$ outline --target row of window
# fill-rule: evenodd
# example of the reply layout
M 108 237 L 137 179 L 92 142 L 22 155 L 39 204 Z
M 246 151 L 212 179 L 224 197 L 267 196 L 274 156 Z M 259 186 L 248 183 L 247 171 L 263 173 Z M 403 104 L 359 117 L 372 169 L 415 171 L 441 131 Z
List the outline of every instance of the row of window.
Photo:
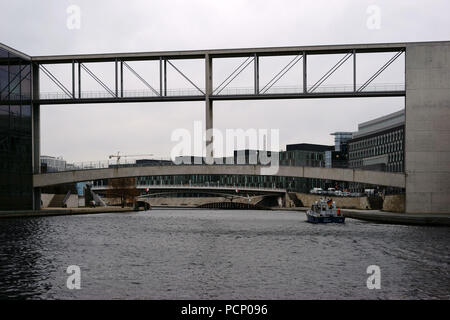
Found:
M 387 171 L 390 172 L 403 172 L 404 170 L 404 166 L 402 161 L 400 162 L 389 163 L 387 166 Z
M 315 152 L 301 151 L 297 150 L 295 151 L 290 151 L 280 152 L 280 160 L 323 160 L 324 154 L 323 152 Z
M 386 145 L 379 146 L 366 148 L 367 149 L 363 149 L 356 151 L 349 152 L 349 158 L 350 160 L 362 158 L 375 156 L 382 155 L 395 152 L 403 151 L 403 141 L 395 141 L 397 142 L 390 143 Z
M 313 187 L 325 187 L 327 182 L 325 180 L 304 178 L 283 177 L 271 176 L 254 176 L 232 175 L 227 176 L 209 175 L 181 175 L 177 176 L 152 176 L 138 177 L 135 183 L 139 186 L 152 186 L 167 185 L 171 186 L 182 185 L 201 185 L 208 184 L 211 186 L 217 185 L 222 186 L 251 187 L 276 188 L 281 188 L 299 192 L 307 192 Z M 106 179 L 93 181 L 93 185 L 96 187 L 104 187 L 108 185 L 108 180 Z
M 404 162 L 402 161 L 395 161 L 397 162 L 393 162 L 386 164 L 379 164 L 377 170 L 381 171 L 394 172 L 403 172 L 404 170 Z M 362 160 L 357 160 L 349 162 L 349 167 L 352 168 L 365 168 L 364 164 Z
M 395 142 L 403 142 L 403 129 L 398 129 L 398 130 L 373 137 L 361 140 L 354 142 L 349 141 L 349 150 L 350 152 L 358 150 L 365 148 L 369 148 L 377 146 L 381 146 Z
M 403 161 L 404 159 L 403 160 L 404 156 L 403 158 L 403 152 L 397 152 L 393 154 L 390 154 L 388 157 L 388 161 L 389 163 Z

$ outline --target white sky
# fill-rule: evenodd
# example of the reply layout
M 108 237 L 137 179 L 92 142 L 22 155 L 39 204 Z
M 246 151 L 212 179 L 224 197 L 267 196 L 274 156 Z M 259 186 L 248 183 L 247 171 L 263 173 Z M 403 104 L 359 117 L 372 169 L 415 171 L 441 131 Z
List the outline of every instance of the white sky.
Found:
M 250 1 L 239 0 L 143 1 L 111 1 L 15 0 L 0 2 L 0 42 L 31 55 L 148 51 L 333 44 L 450 40 L 449 0 L 378 0 Z M 126 154 L 154 154 L 161 157 L 168 157 L 175 143 L 170 141 L 171 132 L 178 128 L 192 129 L 194 120 L 204 120 L 204 104 L 200 102 L 51 106 L 42 106 L 41 152 L 48 155 L 63 156 L 69 161 L 106 160 L 108 155 L 119 151 Z M 356 131 L 358 123 L 404 108 L 404 98 L 365 99 L 291 100 L 218 102 L 214 106 L 214 127 L 224 130 L 228 128 L 278 128 L 280 132 L 280 144 L 303 142 L 333 144 L 333 137 L 328 134 L 337 130 Z M 359 67 L 358 80 L 362 82 L 390 57 L 382 56 L 357 59 Z M 290 58 L 265 59 L 261 64 L 261 83 L 267 82 Z M 318 78 L 340 58 L 317 58 L 308 62 L 308 70 L 312 70 L 311 79 Z M 203 69 L 201 64 L 174 61 L 180 68 L 202 87 Z M 232 60 L 214 65 L 214 83 L 218 83 L 243 60 Z M 402 59 L 400 59 L 376 83 L 395 83 L 402 80 Z M 81 10 L 81 29 L 67 29 L 68 5 L 78 5 Z M 351 59 L 326 84 L 350 84 Z M 277 85 L 284 86 L 299 85 L 301 70 L 293 68 Z M 157 87 L 154 66 L 134 64 L 149 82 Z M 369 28 L 366 22 L 374 16 L 366 10 L 375 4 L 380 11 L 379 29 Z M 92 65 L 92 69 L 112 87 L 111 67 Z M 252 86 L 250 67 L 232 83 L 231 87 Z M 172 88 L 190 87 L 172 70 L 168 77 Z M 94 82 L 83 78 L 84 90 L 101 90 Z M 129 89 L 143 89 L 142 85 L 128 75 Z M 70 86 L 64 76 L 63 67 L 53 67 L 52 71 Z M 57 91 L 49 82 L 42 79 L 42 91 Z

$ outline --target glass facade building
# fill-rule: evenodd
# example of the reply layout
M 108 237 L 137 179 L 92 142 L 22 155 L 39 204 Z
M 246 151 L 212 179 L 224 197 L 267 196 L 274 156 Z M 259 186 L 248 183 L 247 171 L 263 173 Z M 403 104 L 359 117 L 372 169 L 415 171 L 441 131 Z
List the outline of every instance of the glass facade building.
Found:
M 42 172 L 43 173 L 58 172 L 66 170 L 67 166 L 67 162 L 61 157 L 56 157 L 48 156 L 42 155 L 44 156 L 40 156 L 41 173 Z
M 8 49 L 0 46 L 0 210 L 32 209 L 33 200 L 32 175 L 32 111 L 31 100 L 32 84 L 31 63 Z
M 325 167 L 325 152 L 328 151 L 334 150 L 334 146 L 319 145 L 315 144 L 301 143 L 299 144 L 291 144 L 286 146 L 286 151 L 280 152 L 280 165 L 295 166 L 323 167 Z
M 347 147 L 348 141 L 352 139 L 353 137 L 353 133 L 351 132 L 335 132 L 330 134 L 335 137 L 335 150 L 333 151 L 342 152 L 347 152 Z

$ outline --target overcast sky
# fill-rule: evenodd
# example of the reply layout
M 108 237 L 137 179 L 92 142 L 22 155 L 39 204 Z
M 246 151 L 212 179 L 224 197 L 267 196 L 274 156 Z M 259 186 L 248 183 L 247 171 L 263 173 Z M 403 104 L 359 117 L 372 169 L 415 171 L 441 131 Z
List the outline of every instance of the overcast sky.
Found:
M 446 0 L 377 0 L 249 1 L 239 0 L 130 1 L 107 0 L 86 1 L 38 0 L 0 1 L 0 42 L 30 55 L 42 55 L 199 49 L 364 43 L 450 40 L 450 1 Z M 95 160 L 106 160 L 108 155 L 120 151 L 125 154 L 153 154 L 160 157 L 168 157 L 175 143 L 170 141 L 172 131 L 178 128 L 192 129 L 194 120 L 204 121 L 204 103 L 175 102 L 170 103 L 52 106 L 42 106 L 41 141 L 42 154 L 61 156 L 70 161 Z M 358 123 L 404 108 L 404 98 L 366 99 L 290 100 L 218 102 L 214 106 L 214 126 L 220 129 L 233 128 L 280 129 L 280 145 L 299 142 L 334 144 L 330 133 L 336 131 L 356 131 Z M 358 81 L 362 82 L 393 55 L 379 55 L 359 59 Z M 308 60 L 308 70 L 312 70 L 310 81 L 317 79 L 339 60 L 340 56 Z M 265 60 L 261 62 L 261 83 L 265 83 L 289 61 L 288 57 Z M 403 82 L 403 56 L 378 80 L 377 84 Z M 175 61 L 201 88 L 204 84 L 202 63 Z M 232 59 L 214 64 L 214 81 L 216 85 L 243 60 Z M 351 83 L 351 60 L 324 84 L 339 85 Z M 301 85 L 301 69 L 293 68 L 276 86 L 290 86 Z M 70 15 L 66 9 L 71 5 L 77 5 L 81 11 L 80 28 L 68 28 L 67 22 Z M 155 66 L 134 64 L 152 85 L 158 86 Z M 252 85 L 251 76 L 253 71 L 250 66 L 229 87 L 248 87 Z M 92 69 L 112 87 L 112 67 L 92 65 Z M 188 84 L 172 69 L 169 74 L 170 88 L 191 88 Z M 128 75 L 127 89 L 143 89 L 142 84 Z M 97 91 L 102 89 L 92 81 L 83 78 L 85 90 Z M 70 86 L 63 67 L 58 66 L 51 70 Z M 57 91 L 47 79 L 42 79 L 42 91 Z

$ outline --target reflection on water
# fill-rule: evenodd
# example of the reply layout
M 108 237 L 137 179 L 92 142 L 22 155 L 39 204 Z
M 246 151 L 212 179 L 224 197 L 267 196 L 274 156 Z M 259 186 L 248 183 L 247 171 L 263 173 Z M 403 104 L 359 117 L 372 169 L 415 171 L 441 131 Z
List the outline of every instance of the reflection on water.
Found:
M 155 210 L 147 212 L 0 220 L 0 298 L 57 299 L 77 298 L 90 299 L 135 299 L 248 299 L 387 299 L 430 298 L 449 299 L 450 285 L 448 244 L 450 239 L 449 228 L 401 226 L 374 224 L 348 219 L 345 225 L 313 225 L 306 223 L 304 213 L 283 211 Z M 78 265 L 81 269 L 81 290 L 69 290 L 66 286 L 66 270 L 69 265 Z M 381 269 L 381 290 L 369 290 L 366 286 L 368 265 L 378 265 Z

